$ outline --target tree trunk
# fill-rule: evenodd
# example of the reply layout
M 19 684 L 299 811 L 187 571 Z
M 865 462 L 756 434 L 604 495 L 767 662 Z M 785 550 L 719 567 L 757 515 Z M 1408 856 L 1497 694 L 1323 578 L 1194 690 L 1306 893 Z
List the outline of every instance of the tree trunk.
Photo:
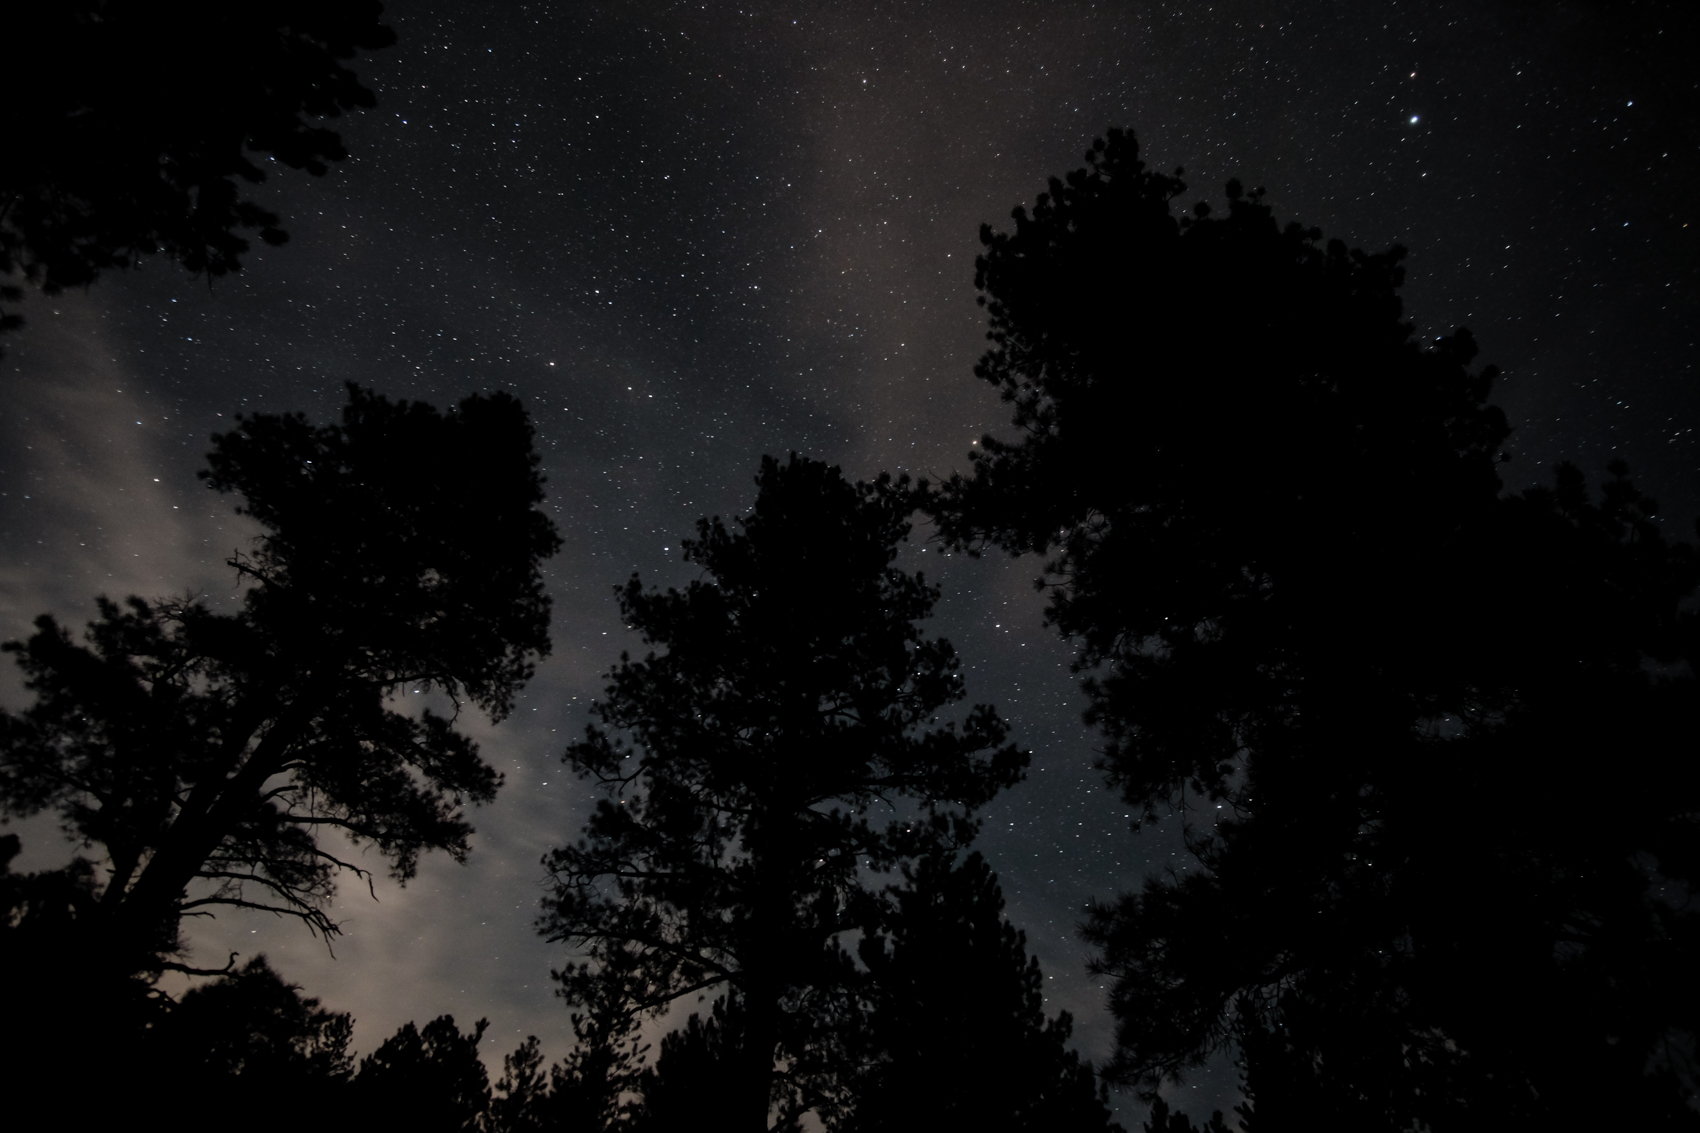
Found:
M 740 1088 L 736 1092 L 737 1108 L 729 1127 L 742 1133 L 767 1133 L 771 1106 L 774 1058 L 778 1035 L 779 987 L 770 979 L 771 967 L 743 984 L 745 1024 L 739 1060 L 742 1065 Z
M 126 946 L 119 950 L 129 964 L 136 949 L 146 953 L 158 948 L 162 928 L 174 920 L 184 891 L 256 797 L 265 781 L 285 763 L 287 752 L 310 717 L 313 705 L 299 702 L 273 718 L 272 725 L 242 765 L 229 778 L 199 784 L 191 794 L 189 808 L 181 814 L 114 911 L 115 930 Z M 263 717 L 248 734 L 263 724 Z

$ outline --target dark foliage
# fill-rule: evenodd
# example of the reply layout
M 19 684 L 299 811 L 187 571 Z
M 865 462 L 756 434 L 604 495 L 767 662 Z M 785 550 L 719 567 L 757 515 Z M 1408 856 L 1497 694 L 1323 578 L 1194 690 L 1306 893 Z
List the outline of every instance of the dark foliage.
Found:
M 302 997 L 297 987 L 284 982 L 261 955 L 226 976 L 188 990 L 156 1029 L 160 1044 L 171 1052 L 171 1061 L 198 1077 L 246 1078 L 257 1089 L 288 1089 L 295 1092 L 311 1081 L 344 1081 L 354 1070 L 348 1049 L 353 1023 L 348 1014 L 325 1011 L 316 999 Z
M 689 1133 L 739 1129 L 739 1110 L 726 1106 L 728 1077 L 737 1073 L 746 1029 L 739 995 L 735 991 L 715 1002 L 707 1021 L 693 1012 L 684 1026 L 664 1036 L 656 1065 L 644 1069 L 634 1082 L 638 1095 L 629 1126 L 636 1133 Z M 775 1133 L 792 1133 L 799 1128 L 794 1119 L 773 1127 Z
M 490 1101 L 491 1127 L 509 1133 L 539 1133 L 563 1125 L 567 1128 L 580 1127 L 576 1122 L 556 1123 L 544 1111 L 550 1092 L 550 1084 L 539 1041 L 536 1036 L 529 1036 L 519 1048 L 504 1057 L 503 1073 L 497 1082 Z M 588 1129 L 600 1128 L 596 1123 L 585 1123 L 582 1127 Z
M 997 1131 L 1117 1131 L 1092 1068 L 1067 1047 L 1072 1025 L 1068 1012 L 1048 1020 L 1044 1012 L 1043 978 L 1036 958 L 1027 957 L 1024 936 L 1003 917 L 1003 897 L 996 878 L 977 852 L 956 867 L 945 857 L 929 857 L 904 870 L 908 884 L 896 890 L 890 915 L 880 931 L 864 937 L 858 950 L 869 972 L 872 1007 L 867 1027 L 871 1066 L 857 1085 L 854 1112 L 838 1127 L 848 1133 L 890 1133 L 942 1129 Z
M 263 956 L 185 993 L 179 1002 L 140 986 L 113 997 L 113 981 L 98 982 L 102 969 L 92 961 L 84 971 L 74 967 L 75 953 L 59 969 L 71 977 L 33 994 L 26 981 L 43 979 L 38 956 L 22 956 L 16 948 L 19 906 L 8 900 L 11 933 L 0 933 L 0 942 L 12 945 L 4 953 L 6 1102 L 13 1113 L 53 1114 L 47 1122 L 57 1128 L 115 1128 L 136 1125 L 140 1100 L 177 1089 L 182 1113 L 240 1115 L 241 1127 L 263 1133 L 299 1128 L 302 1113 L 325 1112 L 344 1105 L 352 1067 L 347 1050 L 353 1024 L 347 1015 L 327 1011 L 273 973 Z M 88 1064 L 77 1052 L 98 1052 L 101 1062 L 97 1083 L 89 1083 Z M 82 936 L 64 936 L 64 944 L 82 950 Z M 24 885 L 41 897 L 40 875 Z M 43 910 L 38 904 L 23 917 L 24 927 Z M 20 959 L 35 966 L 21 972 L 13 964 Z M 42 1000 L 55 1009 L 47 1014 L 38 1009 Z
M 276 976 L 263 957 L 256 957 L 227 976 L 193 988 L 162 1014 L 127 1061 L 147 1071 L 141 1082 L 192 1081 L 196 1103 L 204 1112 L 241 1114 L 244 1129 L 281 1131 L 299 1127 L 299 1114 L 329 1112 L 346 1104 L 346 1092 L 353 1068 L 348 1046 L 353 1029 L 349 1015 L 327 1011 Z M 285 1097 L 290 1103 L 283 1108 L 276 1103 Z
M 954 869 L 947 857 L 929 857 L 904 868 L 906 883 L 889 891 L 884 920 L 864 936 L 857 950 L 866 970 L 850 1015 L 838 1018 L 836 1101 L 826 1126 L 840 1133 L 887 1133 L 933 1129 L 1117 1131 L 1091 1066 L 1067 1048 L 1072 1023 L 1066 1012 L 1048 1020 L 1043 1009 L 1043 979 L 1036 961 L 1026 955 L 1023 936 L 1002 916 L 1003 896 L 983 859 L 976 853 Z M 736 1082 L 749 1030 L 743 998 L 735 986 L 704 1016 L 697 1014 L 662 1040 L 658 1062 L 627 1079 L 635 1100 L 620 1119 L 635 1133 L 741 1128 L 739 1109 L 728 1103 L 729 1083 Z M 775 1130 L 797 1130 L 801 1113 L 793 1108 L 782 1113 Z
M 1144 1124 L 1144 1133 L 1228 1133 L 1228 1127 L 1224 1120 L 1221 1111 L 1215 1111 L 1202 1130 L 1183 1113 L 1171 1111 L 1167 1101 L 1159 1097 L 1153 1100 L 1150 1117 Z
M 917 624 L 932 609 L 938 590 L 891 565 L 908 528 L 915 495 L 903 480 L 851 486 L 835 469 L 793 456 L 786 464 L 764 458 L 755 508 L 732 528 L 704 520 L 685 553 L 706 575 L 683 591 L 647 591 L 636 577 L 619 592 L 627 622 L 661 651 L 617 665 L 594 726 L 565 758 L 607 789 L 581 841 L 548 856 L 556 891 L 541 929 L 589 957 L 561 974 L 568 997 L 583 1003 L 613 976 L 635 1010 L 658 1010 L 683 996 L 730 990 L 740 1008 L 742 1064 L 727 1076 L 722 1095 L 731 1126 L 766 1130 L 771 1104 L 778 1104 L 781 1124 L 810 1107 L 827 1114 L 835 1104 L 859 975 L 838 937 L 877 922 L 883 910 L 864 878 L 972 831 L 964 813 L 1019 777 L 1027 756 L 1004 743 L 1005 727 L 989 707 L 974 708 L 961 723 L 941 723 L 937 714 L 964 695 L 955 655 L 947 641 L 923 637 Z
M 533 1036 L 504 1060 L 504 1074 L 497 1084 L 490 1112 L 491 1128 L 502 1133 L 542 1133 L 546 1131 L 607 1129 L 631 1120 L 632 1102 L 628 1095 L 639 1080 L 642 1057 L 649 1049 L 638 1041 L 628 988 L 620 970 L 603 970 L 595 983 L 580 981 L 570 986 L 581 993 L 583 1010 L 572 1013 L 572 1023 L 578 1042 L 563 1062 L 544 1069 L 538 1041 Z
M 328 1011 L 281 979 L 261 955 L 227 974 L 191 988 L 176 1002 L 157 996 L 152 1019 L 138 1032 L 98 1031 L 77 1036 L 85 1043 L 99 1041 L 108 1060 L 99 1088 L 76 1100 L 64 1125 L 95 1128 L 135 1124 L 137 1099 L 177 1088 L 183 1111 L 262 1133 L 299 1129 L 305 1119 L 353 1129 L 401 1128 L 426 1133 L 591 1133 L 604 1125 L 559 1108 L 533 1114 L 543 1119 L 527 1122 L 516 1106 L 515 1067 L 537 1079 L 540 1058 L 535 1037 L 506 1059 L 509 1070 L 492 1094 L 479 1052 L 487 1021 L 462 1034 L 451 1016 L 441 1016 L 421 1027 L 409 1021 L 356 1066 L 349 1048 L 354 1023 L 348 1014 Z M 556 1066 L 553 1074 L 559 1083 L 565 1068 Z
M 484 1128 L 484 1119 L 491 1101 L 487 1073 L 477 1051 L 488 1022 L 480 1019 L 470 1032 L 461 1033 L 452 1017 L 445 1014 L 419 1028 L 409 1021 L 370 1055 L 362 1059 L 351 1089 L 349 1125 L 355 1128 L 395 1128 L 424 1133 L 474 1133 Z
M 7 13 L 8 85 L 0 110 L 0 275 L 18 273 L 49 292 L 90 283 L 102 270 L 130 265 L 140 255 L 165 254 L 197 273 L 219 276 L 237 268 L 249 243 L 238 232 L 255 229 L 269 245 L 286 240 L 278 216 L 241 195 L 240 182 L 260 183 L 270 160 L 317 175 L 347 156 L 338 134 L 315 121 L 376 102 L 344 61 L 395 42 L 376 0 L 261 0 L 235 5 L 193 0 L 164 4 L 132 0 L 59 0 L 13 5 Z
M 115 970 L 105 960 L 104 942 L 98 930 L 100 883 L 94 864 L 80 857 L 61 869 L 18 874 L 10 868 L 23 846 L 17 834 L 0 835 L 0 997 L 5 1023 L 0 1029 L 0 1060 L 19 1081 L 28 1081 L 43 1063 L 57 1070 L 70 1069 L 57 1052 L 74 1048 L 92 1034 L 105 1032 L 119 1042 L 132 1040 L 170 1004 L 154 993 L 145 974 Z
M 122 980 L 177 967 L 179 919 L 235 905 L 297 916 L 318 932 L 336 932 L 325 906 L 342 863 L 317 838 L 325 827 L 382 850 L 398 881 L 412 876 L 421 851 L 437 848 L 463 859 L 471 831 L 461 807 L 490 799 L 500 781 L 450 715 L 404 714 L 386 706 L 391 693 L 434 688 L 500 718 L 549 642 L 539 562 L 560 544 L 539 506 L 543 491 L 525 412 L 507 395 L 474 396 L 446 416 L 420 403 L 394 403 L 354 388 L 341 424 L 315 427 L 299 416 L 253 417 L 216 439 L 207 480 L 218 490 L 236 492 L 265 530 L 252 553 L 231 561 L 249 585 L 240 612 L 222 616 L 193 600 L 102 602 L 83 646 L 45 615 L 28 642 L 10 644 L 37 700 L 26 712 L 0 718 L 0 804 L 13 816 L 52 810 L 73 842 L 96 851 L 95 867 L 74 863 L 56 895 L 13 918 L 44 942 L 75 928 L 77 959 Z M 58 964 L 58 952 L 38 949 L 40 962 Z
M 1051 619 L 1079 643 L 1109 775 L 1146 819 L 1179 807 L 1196 861 L 1092 916 L 1120 1027 L 1113 1073 L 1148 1090 L 1228 1045 L 1243 1057 L 1256 1128 L 1476 1128 L 1579 1123 L 1690 1126 L 1696 1008 L 1694 707 L 1694 590 L 1700 569 L 1691 547 L 1667 543 L 1620 466 L 1596 502 L 1572 468 L 1551 489 L 1504 495 L 1493 466 L 1507 429 L 1465 332 L 1422 346 L 1400 318 L 1398 250 L 1369 256 L 1274 219 L 1258 197 L 1230 184 L 1228 215 L 1172 216 L 1181 182 L 1145 170 L 1130 136 L 1115 133 L 1008 234 L 987 233 L 978 275 L 991 315 L 993 345 L 978 370 L 1015 405 L 1016 439 L 988 440 L 971 476 L 947 483 L 935 504 L 952 539 L 1046 553 Z

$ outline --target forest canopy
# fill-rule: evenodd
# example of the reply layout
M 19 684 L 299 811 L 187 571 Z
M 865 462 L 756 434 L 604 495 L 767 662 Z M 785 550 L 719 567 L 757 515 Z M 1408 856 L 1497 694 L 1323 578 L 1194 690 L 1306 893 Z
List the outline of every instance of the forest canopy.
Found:
M 251 551 L 228 562 L 243 585 L 239 610 L 220 614 L 199 598 L 101 600 L 81 644 L 47 614 L 29 639 L 8 643 L 35 703 L 0 717 L 0 804 L 8 818 L 51 813 L 79 853 L 62 869 L 13 880 L 5 943 L 9 971 L 37 973 L 17 1017 L 51 1030 L 105 1016 L 144 1026 L 154 982 L 163 971 L 209 972 L 184 961 L 183 918 L 234 908 L 269 911 L 330 937 L 339 930 L 328 908 L 339 874 L 368 874 L 321 834 L 379 850 L 399 883 L 413 877 L 420 854 L 436 848 L 463 860 L 472 831 L 462 808 L 491 800 L 501 778 L 456 723 L 463 702 L 500 719 L 550 643 L 540 563 L 561 546 L 553 524 L 541 511 L 542 482 L 526 411 L 509 395 L 473 395 L 447 414 L 421 403 L 395 402 L 352 386 L 340 423 L 316 426 L 300 415 L 238 417 L 234 430 L 215 437 L 204 478 L 213 490 L 237 495 L 262 530 Z M 454 712 L 397 712 L 390 695 L 402 689 L 438 689 Z
M 244 194 L 242 185 L 261 183 L 271 162 L 319 176 L 348 155 L 339 135 L 322 121 L 376 100 L 346 64 L 358 54 L 394 43 L 377 0 L 256 0 L 238 5 L 192 0 L 161 4 L 138 0 L 55 0 L 13 5 L 5 17 L 9 42 L 8 86 L 0 111 L 0 276 L 20 277 L 49 294 L 93 282 L 103 271 L 131 266 L 143 255 L 164 255 L 212 278 L 237 269 L 250 246 L 243 230 L 274 246 L 288 239 L 281 217 Z M 0 301 L 21 299 L 20 287 L 0 287 Z M 15 313 L 0 321 L 0 330 L 19 323 Z
M 634 572 L 613 599 L 639 646 L 612 659 L 584 732 L 559 753 L 595 806 L 542 860 L 538 932 L 560 951 L 554 982 L 578 1042 L 553 1064 L 533 1036 L 487 1069 L 488 1020 L 409 1022 L 357 1057 L 351 1019 L 290 985 L 262 956 L 196 956 L 185 924 L 223 911 L 269 913 L 332 940 L 338 882 L 411 881 L 432 850 L 463 863 L 474 846 L 470 813 L 503 785 L 464 714 L 503 721 L 552 647 L 544 562 L 566 544 L 549 515 L 533 420 L 514 395 L 480 391 L 446 410 L 353 386 L 337 422 L 260 413 L 215 436 L 201 478 L 262 532 L 228 560 L 240 597 L 227 611 L 201 596 L 100 598 L 81 635 L 46 613 L 10 643 L 30 704 L 0 715 L 0 813 L 55 824 L 72 849 L 61 867 L 15 872 L 23 839 L 0 836 L 0 966 L 10 982 L 4 1056 L 21 1081 L 70 1099 L 87 1068 L 66 1055 L 102 1038 L 115 1065 L 81 1116 L 108 1125 L 164 1082 L 193 1081 L 192 1117 L 293 1129 L 300 1108 L 361 1125 L 501 1133 L 571 1130 L 883 1133 L 935 1128 L 1112 1133 L 1111 1084 L 1149 1104 L 1148 1133 L 1226 1132 L 1172 1105 L 1175 1088 L 1229 1059 L 1239 1071 L 1241 1129 L 1699 1128 L 1700 773 L 1695 770 L 1700 553 L 1672 537 L 1622 461 L 1596 481 L 1566 463 L 1537 483 L 1507 482 L 1508 423 L 1469 330 L 1419 339 L 1402 306 L 1404 248 L 1368 253 L 1276 216 L 1263 191 L 1228 182 L 1223 205 L 1180 208 L 1187 184 L 1145 166 L 1133 135 L 1113 130 L 1001 231 L 985 225 L 975 274 L 991 343 L 975 369 L 1012 415 L 942 484 L 883 473 L 861 482 L 810 456 L 762 457 L 747 511 L 702 518 L 681 546 L 690 581 L 659 589 Z M 281 241 L 280 219 L 239 195 L 268 157 L 316 173 L 344 155 L 335 133 L 307 121 L 372 103 L 346 62 L 390 41 L 376 4 L 265 3 L 239 13 L 88 0 L 19 17 L 52 43 L 34 68 L 93 58 L 102 82 L 21 91 L 0 192 L 0 267 L 52 291 L 157 252 L 211 276 L 237 268 L 247 229 Z M 1080 914 L 1117 1032 L 1103 1066 L 1081 1057 L 978 837 L 987 807 L 1024 779 L 1033 757 L 992 704 L 970 702 L 964 657 L 926 626 L 945 596 L 939 580 L 903 565 L 918 514 L 934 520 L 942 550 L 1031 556 L 1049 623 L 1070 645 L 1105 775 L 1134 831 L 1178 830 L 1185 861 L 1136 874 Z M 193 98 L 181 73 L 130 102 L 139 47 L 228 69 L 229 103 Z
M 985 228 L 977 272 L 993 340 L 977 371 L 1014 407 L 1015 439 L 988 438 L 930 505 L 952 543 L 1042 554 L 1050 622 L 1077 644 L 1091 720 L 1105 737 L 1103 770 L 1143 821 L 1178 815 L 1194 865 L 1097 907 L 1087 923 L 1119 1027 L 1109 1074 L 1150 1094 L 1222 1051 L 1239 1059 L 1251 1108 L 1246 1127 L 1454 1128 L 1558 1123 L 1693 1123 L 1697 916 L 1687 898 L 1696 883 L 1695 656 L 1700 561 L 1691 544 L 1669 542 L 1621 462 L 1596 491 L 1569 465 L 1547 486 L 1507 492 L 1495 471 L 1509 430 L 1468 332 L 1419 343 L 1399 304 L 1402 248 L 1369 255 L 1296 224 L 1279 225 L 1260 194 L 1229 183 L 1227 211 L 1173 212 L 1183 182 L 1145 168 L 1132 135 L 1113 133 L 1001 234 Z M 1601 807 L 1605 781 L 1629 781 L 1634 806 Z

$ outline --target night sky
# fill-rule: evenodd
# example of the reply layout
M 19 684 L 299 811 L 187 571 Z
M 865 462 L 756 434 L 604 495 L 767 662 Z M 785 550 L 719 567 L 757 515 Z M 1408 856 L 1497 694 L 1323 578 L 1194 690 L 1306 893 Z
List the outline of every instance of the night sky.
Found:
M 212 434 L 240 412 L 336 413 L 347 381 L 446 407 L 474 390 L 514 390 L 531 409 L 565 548 L 549 565 L 556 647 L 510 720 L 472 727 L 508 785 L 479 813 L 471 863 L 429 860 L 414 884 L 343 885 L 334 958 L 296 923 L 230 912 L 190 926 L 198 960 L 265 951 L 285 976 L 355 1017 L 362 1052 L 409 1019 L 489 1017 L 491 1060 L 535 1032 L 558 1058 L 571 1035 L 547 973 L 564 955 L 532 934 L 546 849 L 577 834 L 590 794 L 557 761 L 620 651 L 638 644 L 621 626 L 612 588 L 635 570 L 663 585 L 690 577 L 678 547 L 697 517 L 746 509 L 760 455 L 798 450 L 866 478 L 884 469 L 936 476 L 964 468 L 971 441 L 1006 420 L 992 390 L 971 375 L 985 332 L 972 281 L 980 222 L 1003 223 L 1112 124 L 1135 130 L 1152 165 L 1186 168 L 1187 205 L 1234 177 L 1266 187 L 1275 212 L 1371 250 L 1408 245 L 1407 314 L 1425 336 L 1467 324 L 1504 375 L 1495 394 L 1516 428 L 1506 483 L 1521 488 L 1568 458 L 1596 478 L 1614 457 L 1627 459 L 1682 537 L 1700 508 L 1700 425 L 1696 19 L 1663 4 L 1329 2 L 1217 3 L 455 4 L 399 0 L 387 7 L 400 44 L 355 64 L 380 105 L 339 122 L 351 157 L 321 180 L 279 169 L 256 196 L 281 214 L 293 239 L 212 286 L 161 260 L 101 280 L 88 292 L 29 299 L 0 369 L 0 636 L 19 637 L 43 610 L 80 625 L 98 594 L 232 593 L 226 558 L 252 531 L 194 478 Z M 1065 643 L 1043 628 L 1031 561 L 945 557 L 920 527 L 909 560 L 945 587 L 935 625 L 964 655 L 971 700 L 995 702 L 1035 754 L 1029 780 L 988 808 L 982 844 L 1084 1053 L 1107 1054 L 1110 1026 L 1073 929 L 1087 900 L 1130 888 L 1176 849 L 1167 829 L 1135 835 L 1098 778 Z M 49 823 L 27 823 L 25 868 L 61 864 L 67 852 Z M 1231 1074 L 1215 1070 L 1180 1092 L 1194 1113 L 1232 1101 Z

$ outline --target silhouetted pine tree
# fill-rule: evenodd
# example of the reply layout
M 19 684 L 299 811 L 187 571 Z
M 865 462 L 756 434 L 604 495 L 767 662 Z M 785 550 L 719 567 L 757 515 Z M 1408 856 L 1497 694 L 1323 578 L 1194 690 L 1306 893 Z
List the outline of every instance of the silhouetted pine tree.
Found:
M 349 1015 L 328 1011 L 277 976 L 261 955 L 226 976 L 192 988 L 160 1015 L 143 1042 L 122 1056 L 147 1068 L 141 1088 L 173 1082 L 192 1082 L 196 1108 L 202 1113 L 238 1115 L 243 1128 L 265 1132 L 299 1128 L 301 1114 L 341 1112 L 346 1106 L 353 1065 L 348 1048 L 353 1028 Z M 276 1104 L 287 1097 L 287 1107 Z
M 1392 1129 L 1632 1124 L 1691 1128 L 1700 997 L 1700 924 L 1688 896 L 1700 880 L 1694 592 L 1700 567 L 1691 547 L 1667 543 L 1621 465 L 1595 501 L 1574 469 L 1561 469 L 1554 488 L 1504 494 L 1494 467 L 1507 430 L 1467 332 L 1420 344 L 1400 314 L 1401 248 L 1370 256 L 1275 219 L 1259 197 L 1230 184 L 1227 216 L 1172 214 L 1182 183 L 1144 169 L 1131 136 L 1114 134 L 1002 235 L 987 231 L 978 270 L 994 339 L 978 370 L 1015 406 L 1016 439 L 988 438 L 970 476 L 947 483 L 934 504 L 954 540 L 1045 554 L 1051 620 L 1077 643 L 1109 776 L 1145 819 L 1179 811 L 1196 864 L 1098 910 L 1090 923 L 1120 1025 L 1113 1074 L 1148 1091 L 1222 1048 L 1240 1049 L 1256 1128 Z
M 350 1092 L 349 1123 L 356 1128 L 394 1128 L 425 1133 L 472 1133 L 483 1129 L 490 1098 L 487 1072 L 477 1050 L 488 1023 L 481 1018 L 470 1032 L 461 1033 L 451 1016 L 443 1015 L 420 1027 L 409 1021 L 361 1062 Z
M 197 600 L 100 602 L 100 615 L 79 645 L 48 615 L 28 642 L 11 643 L 36 702 L 22 713 L 0 715 L 0 805 L 8 815 L 56 813 L 68 835 L 95 854 L 60 873 L 7 881 L 20 905 L 0 930 L 14 1015 L 74 1043 L 89 1019 L 105 1015 L 104 1030 L 119 1027 L 119 1006 L 145 1001 L 150 980 L 164 970 L 194 971 L 180 958 L 180 918 L 234 906 L 296 917 L 321 934 L 337 931 L 326 909 L 339 870 L 364 871 L 337 858 L 317 837 L 327 827 L 382 851 L 399 881 L 412 877 L 420 853 L 435 847 L 463 859 L 471 831 L 461 807 L 490 799 L 501 779 L 449 716 L 399 713 L 386 705 L 391 693 L 434 688 L 500 718 L 548 645 L 548 611 L 539 564 L 560 542 L 540 508 L 542 489 L 526 413 L 507 395 L 474 396 L 450 414 L 353 390 L 341 424 L 314 427 L 299 415 L 243 418 L 233 432 L 217 437 L 206 477 L 215 489 L 238 493 L 263 532 L 252 553 L 230 561 L 247 585 L 239 613 L 219 615 Z M 16 1054 L 28 1064 L 55 1045 L 22 1026 Z
M 548 856 L 556 888 L 541 930 L 589 957 L 562 974 L 567 995 L 585 1003 L 608 970 L 619 970 L 633 1010 L 659 1010 L 683 996 L 731 992 L 737 1009 L 739 1056 L 721 1077 L 716 1107 L 733 1128 L 763 1131 L 776 1104 L 781 1126 L 808 1108 L 829 1114 L 842 1096 L 846 1033 L 860 1017 L 856 996 L 863 979 L 839 937 L 877 924 L 883 909 L 866 875 L 965 838 L 973 828 L 964 814 L 1019 777 L 1028 757 L 1004 742 L 1005 727 L 989 707 L 977 707 L 960 723 L 941 723 L 937 714 L 964 695 L 953 649 L 918 628 L 938 597 L 937 589 L 892 565 L 915 502 L 905 481 L 851 485 L 833 468 L 794 456 L 784 464 L 764 458 L 754 510 L 733 527 L 705 519 L 684 552 L 705 574 L 683 591 L 647 591 L 636 577 L 619 592 L 625 618 L 656 651 L 616 666 L 595 726 L 566 752 L 569 763 L 607 789 L 581 841 Z M 872 815 L 887 803 L 896 808 L 876 827 Z
M 638 1097 L 630 1124 L 634 1133 L 708 1133 L 739 1128 L 740 1109 L 728 1104 L 727 1076 L 736 1074 L 744 1052 L 740 1049 L 745 1028 L 737 992 L 733 991 L 713 1004 L 707 1020 L 693 1012 L 684 1026 L 662 1037 L 657 1064 L 644 1070 L 634 1083 Z M 794 1119 L 782 1120 L 775 1133 L 788 1133 L 798 1127 Z
M 504 1075 L 498 1081 L 490 1112 L 493 1133 L 567 1133 L 609 1129 L 628 1122 L 632 1114 L 631 1092 L 636 1086 L 646 1048 L 638 1039 L 629 990 L 617 968 L 604 968 L 594 982 L 576 982 L 571 985 L 582 994 L 581 1008 L 571 1016 L 578 1043 L 563 1061 L 544 1070 L 539 1045 L 534 1036 L 504 1060 Z
M 1044 980 L 1036 958 L 1027 957 L 1024 936 L 1003 917 L 1003 897 L 996 878 L 978 852 L 957 866 L 945 857 L 928 857 L 904 869 L 907 885 L 896 889 L 891 913 L 879 932 L 864 936 L 858 951 L 870 974 L 871 1014 L 866 1028 L 870 1068 L 858 1081 L 852 1115 L 837 1127 L 848 1133 L 891 1133 L 952 1128 L 998 1131 L 1116 1131 L 1092 1067 L 1067 1047 L 1073 1021 L 1066 1011 L 1048 1019 L 1044 1009 Z

